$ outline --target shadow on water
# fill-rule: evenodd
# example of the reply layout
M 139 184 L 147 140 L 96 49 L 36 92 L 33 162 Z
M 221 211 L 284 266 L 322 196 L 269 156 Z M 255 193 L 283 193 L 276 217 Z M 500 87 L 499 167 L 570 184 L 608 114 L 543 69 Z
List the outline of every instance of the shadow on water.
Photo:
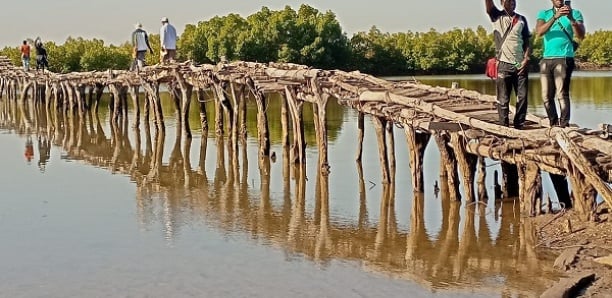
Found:
M 205 130 L 202 138 L 185 138 L 179 125 L 168 125 L 167 131 L 159 130 L 145 122 L 135 129 L 126 120 L 109 125 L 107 111 L 101 110 L 100 115 L 70 116 L 40 107 L 3 100 L 0 104 L 0 130 L 35 138 L 39 154 L 37 163 L 42 172 L 48 163 L 51 145 L 61 148 L 65 160 L 78 161 L 128 177 L 136 186 L 136 217 L 142 228 L 148 229 L 156 222 L 162 222 L 164 236 L 170 244 L 179 236 L 182 226 L 202 222 L 225 233 L 247 235 L 261 243 L 284 250 L 287 254 L 302 257 L 324 265 L 335 260 L 358 262 L 364 271 L 416 282 L 430 290 L 467 291 L 476 288 L 483 289 L 509 297 L 543 292 L 555 277 L 549 260 L 541 261 L 537 253 L 533 227 L 528 220 L 521 220 L 517 205 L 512 202 L 484 201 L 469 205 L 450 201 L 446 183 L 442 183 L 438 199 L 428 199 L 442 212 L 438 235 L 428 232 L 425 208 L 427 199 L 423 193 L 405 193 L 396 189 L 398 182 L 382 185 L 379 196 L 375 198 L 369 190 L 371 182 L 364 176 L 362 164 L 357 164 L 358 184 L 358 200 L 352 200 L 358 210 L 356 218 L 340 217 L 331 202 L 343 192 L 335 189 L 330 177 L 302 166 L 289 165 L 289 148 L 276 147 L 279 152 L 279 162 L 256 158 L 256 145 L 244 139 L 236 146 L 226 137 L 209 137 Z M 332 139 L 339 134 L 344 113 L 340 106 L 332 106 L 336 115 L 330 117 L 335 125 L 330 134 Z M 401 210 L 397 196 L 410 201 L 409 213 Z M 271 177 L 278 170 L 281 178 L 276 180 Z M 379 205 L 373 208 L 370 203 L 377 201 Z

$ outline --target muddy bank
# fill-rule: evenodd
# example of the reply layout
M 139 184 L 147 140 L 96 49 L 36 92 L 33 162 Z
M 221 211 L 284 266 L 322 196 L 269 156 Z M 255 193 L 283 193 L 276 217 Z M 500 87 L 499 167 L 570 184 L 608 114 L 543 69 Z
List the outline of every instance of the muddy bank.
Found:
M 600 206 L 597 212 L 597 220 L 593 222 L 582 222 L 573 211 L 545 215 L 535 218 L 536 231 L 538 238 L 538 247 L 541 252 L 558 256 L 555 265 L 559 271 L 563 272 L 568 278 L 583 277 L 594 273 L 595 277 L 592 282 L 587 282 L 587 286 L 578 292 L 583 297 L 612 297 L 612 215 L 609 208 Z
M 612 65 L 598 65 L 594 63 L 590 62 L 576 62 L 576 67 L 578 70 L 585 71 L 612 71 Z

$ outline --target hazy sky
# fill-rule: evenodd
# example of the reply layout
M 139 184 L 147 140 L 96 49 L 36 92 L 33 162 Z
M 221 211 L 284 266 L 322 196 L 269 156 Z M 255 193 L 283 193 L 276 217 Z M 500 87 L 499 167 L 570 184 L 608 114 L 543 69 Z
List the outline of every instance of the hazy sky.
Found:
M 375 0 L 371 1 L 355 0 L 312 0 L 304 1 L 282 0 L 251 1 L 225 0 L 218 1 L 194 0 L 50 0 L 46 1 L 36 0 L 5 0 L 0 11 L 0 47 L 18 45 L 24 39 L 39 36 L 46 40 L 51 40 L 62 44 L 68 36 L 103 39 L 109 43 L 118 44 L 128 40 L 136 22 L 141 22 L 147 31 L 157 33 L 160 26 L 160 18 L 166 15 L 181 33 L 186 24 L 206 20 L 216 15 L 226 15 L 230 13 L 237 13 L 245 17 L 260 10 L 263 5 L 273 10 L 279 10 L 288 5 L 297 10 L 303 2 L 322 11 L 331 10 L 336 14 L 344 30 L 349 36 L 358 31 L 367 31 L 373 24 L 384 32 L 417 31 L 428 31 L 431 27 L 443 32 L 456 27 L 462 28 L 482 25 L 490 31 L 490 25 L 484 11 L 484 0 Z M 573 0 L 574 7 L 581 10 L 585 18 L 587 31 L 602 29 L 612 30 L 612 0 Z M 535 26 L 535 18 L 538 10 L 551 7 L 551 0 L 517 0 L 517 11 L 527 17 L 531 27 Z M 500 0 L 494 0 L 497 5 Z

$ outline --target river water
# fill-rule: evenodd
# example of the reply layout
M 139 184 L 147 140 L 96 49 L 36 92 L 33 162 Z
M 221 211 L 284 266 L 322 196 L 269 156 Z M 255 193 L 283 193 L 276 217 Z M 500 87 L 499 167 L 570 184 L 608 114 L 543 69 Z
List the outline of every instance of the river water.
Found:
M 177 127 L 172 103 L 165 96 L 166 129 L 163 133 L 143 123 L 135 131 L 129 122 L 111 126 L 106 105 L 101 106 L 99 117 L 69 117 L 0 100 L 0 297 L 431 297 L 536 297 L 559 277 L 551 267 L 550 255 L 537 249 L 530 221 L 521 219 L 517 202 L 488 200 L 476 205 L 447 202 L 444 188 L 438 194 L 433 185 L 439 182 L 439 151 L 431 141 L 425 155 L 425 194 L 413 194 L 404 131 L 395 129 L 396 183 L 389 186 L 382 185 L 375 132 L 367 121 L 363 162 L 359 168 L 355 162 L 357 131 L 357 113 L 332 103 L 328 109 L 330 177 L 318 176 L 317 152 L 311 115 L 306 117 L 307 164 L 303 172 L 287 165 L 280 141 L 280 106 L 272 100 L 268 112 L 274 157 L 271 162 L 258 162 L 254 105 L 250 106 L 246 145 L 238 144 L 236 152 L 227 139 L 215 137 L 213 128 L 202 138 L 196 108 L 192 108 L 193 139 L 186 139 Z M 573 122 L 589 128 L 610 120 L 612 108 L 612 72 L 577 73 L 572 83 Z M 482 76 L 418 77 L 424 83 L 449 87 L 454 80 L 465 88 L 493 94 L 494 84 Z M 543 114 L 539 85 L 535 74 L 530 82 L 530 112 Z M 500 166 L 488 159 L 487 189 L 493 198 L 492 172 Z M 548 178 L 544 175 L 544 193 L 553 191 Z

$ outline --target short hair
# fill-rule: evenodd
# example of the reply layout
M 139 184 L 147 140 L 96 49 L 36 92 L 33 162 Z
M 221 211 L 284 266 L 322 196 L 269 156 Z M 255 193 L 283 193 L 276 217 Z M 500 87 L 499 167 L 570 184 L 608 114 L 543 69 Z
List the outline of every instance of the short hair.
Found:
M 23 43 L 24 45 L 28 43 L 27 42 L 26 40 L 23 40 Z

